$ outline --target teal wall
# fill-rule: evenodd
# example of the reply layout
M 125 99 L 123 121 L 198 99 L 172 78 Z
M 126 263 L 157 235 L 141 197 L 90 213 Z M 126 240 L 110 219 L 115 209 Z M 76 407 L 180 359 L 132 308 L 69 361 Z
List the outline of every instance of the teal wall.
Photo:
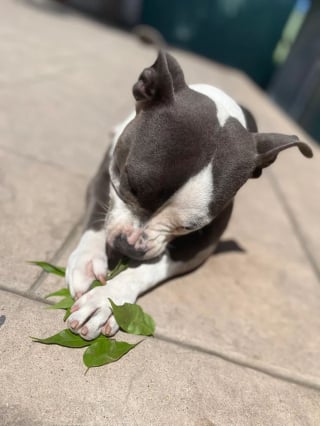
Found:
M 169 44 L 188 49 L 218 61 L 241 69 L 251 76 L 261 87 L 266 87 L 270 79 L 274 67 L 272 57 L 275 47 L 281 36 L 282 31 L 296 0 L 144 0 L 143 4 L 142 19 L 143 23 L 151 25 L 159 29 Z

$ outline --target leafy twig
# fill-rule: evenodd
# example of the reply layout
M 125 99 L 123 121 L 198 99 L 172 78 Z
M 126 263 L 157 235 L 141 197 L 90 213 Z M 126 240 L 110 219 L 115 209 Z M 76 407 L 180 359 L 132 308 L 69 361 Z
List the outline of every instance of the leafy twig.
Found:
M 85 375 L 90 368 L 104 365 L 118 360 L 141 342 L 135 344 L 131 344 L 127 342 L 120 342 L 102 335 L 93 340 L 89 341 L 84 339 L 79 335 L 72 332 L 68 328 L 54 335 L 47 338 L 41 338 L 31 337 L 35 343 L 52 344 L 73 348 L 87 347 L 83 355 L 83 361 L 87 368 Z M 109 300 L 116 320 L 123 331 L 133 334 L 149 336 L 154 334 L 155 328 L 155 323 L 151 316 L 145 313 L 139 305 L 126 303 L 123 305 L 116 305 L 110 298 Z M 63 319 L 65 322 L 71 313 L 71 307 L 75 302 L 67 288 L 63 288 L 45 296 L 46 298 L 53 297 L 62 297 L 64 298 L 47 309 L 62 309 L 66 311 Z M 42 261 L 32 261 L 31 263 L 40 267 L 45 271 L 63 277 L 65 276 L 65 268 L 56 266 Z M 107 281 L 112 279 L 123 271 L 128 268 L 128 261 L 124 260 L 119 262 L 115 268 L 107 274 Z M 91 288 L 102 285 L 100 281 L 95 280 L 92 284 Z

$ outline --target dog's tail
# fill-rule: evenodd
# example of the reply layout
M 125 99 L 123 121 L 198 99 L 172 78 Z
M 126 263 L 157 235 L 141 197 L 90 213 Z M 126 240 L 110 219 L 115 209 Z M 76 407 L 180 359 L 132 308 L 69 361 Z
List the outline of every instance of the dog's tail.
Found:
M 135 27 L 134 27 L 132 31 L 143 43 L 155 46 L 158 50 L 163 49 L 165 50 L 168 49 L 168 45 L 165 39 L 161 33 L 155 28 L 147 25 L 139 25 Z

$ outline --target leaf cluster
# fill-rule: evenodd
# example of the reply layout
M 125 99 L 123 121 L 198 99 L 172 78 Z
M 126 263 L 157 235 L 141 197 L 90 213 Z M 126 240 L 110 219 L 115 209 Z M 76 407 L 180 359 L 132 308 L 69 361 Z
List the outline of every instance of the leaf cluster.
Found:
M 74 333 L 68 329 L 64 329 L 58 333 L 47 338 L 42 338 L 30 337 L 36 342 L 50 345 L 53 344 L 71 348 L 79 348 L 86 347 L 83 357 L 84 365 L 89 368 L 101 366 L 118 360 L 141 342 L 133 344 L 123 341 L 119 341 L 100 335 L 96 339 L 89 341 L 84 339 L 79 335 Z M 123 305 L 117 305 L 110 299 L 109 299 L 115 318 L 118 323 L 121 330 L 131 334 L 149 336 L 153 335 L 155 330 L 155 323 L 151 316 L 145 313 L 139 305 L 127 303 Z M 67 288 L 63 288 L 47 295 L 46 298 L 53 297 L 63 297 L 60 301 L 52 305 L 47 309 L 62 309 L 66 311 L 63 320 L 65 321 L 71 313 L 70 309 L 75 302 Z M 49 263 L 41 261 L 32 261 L 31 263 L 40 267 L 45 271 L 63 277 L 65 276 L 65 268 L 53 265 Z M 107 281 L 112 279 L 128 267 L 128 263 L 124 260 L 119 263 L 107 276 Z M 100 281 L 95 280 L 92 284 L 91 288 L 102 285 Z

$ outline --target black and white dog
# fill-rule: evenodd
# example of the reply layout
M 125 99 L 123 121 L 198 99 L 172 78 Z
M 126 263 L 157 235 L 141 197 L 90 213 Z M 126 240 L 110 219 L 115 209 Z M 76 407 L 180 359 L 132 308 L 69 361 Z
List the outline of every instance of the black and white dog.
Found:
M 168 278 L 190 271 L 205 261 L 212 253 L 227 225 L 231 215 L 234 197 L 239 189 L 250 178 L 259 178 L 263 169 L 275 161 L 279 152 L 296 145 L 304 156 L 312 157 L 312 150 L 296 137 L 280 134 L 258 133 L 255 122 L 250 113 L 219 89 L 208 85 L 187 86 L 181 67 L 171 55 L 161 51 L 155 63 L 143 71 L 133 89 L 133 94 L 136 100 L 136 111 L 117 129 L 113 143 L 106 154 L 96 175 L 89 186 L 87 200 L 87 214 L 85 231 L 77 247 L 71 255 L 67 266 L 66 279 L 72 295 L 77 298 L 67 325 L 86 339 L 93 339 L 101 333 L 109 336 L 117 332 L 118 326 L 112 314 L 108 298 L 119 304 L 127 302 L 134 303 L 141 294 Z M 104 283 L 107 270 L 122 256 L 130 258 L 130 267 L 106 285 L 89 290 L 91 282 L 96 278 Z

